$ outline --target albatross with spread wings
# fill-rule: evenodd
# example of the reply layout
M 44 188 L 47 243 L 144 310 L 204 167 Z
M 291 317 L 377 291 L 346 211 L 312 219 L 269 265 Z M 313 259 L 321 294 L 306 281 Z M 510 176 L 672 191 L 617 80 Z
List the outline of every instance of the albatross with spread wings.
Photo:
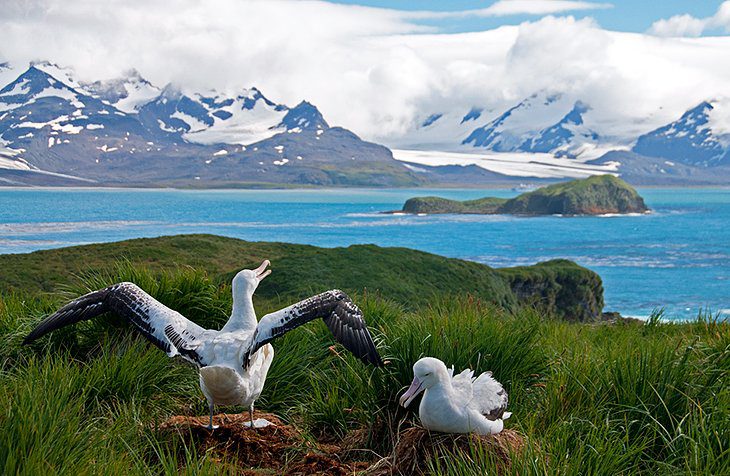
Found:
M 81 296 L 42 321 L 23 341 L 27 344 L 56 329 L 109 312 L 115 313 L 127 319 L 148 339 L 171 357 L 178 355 L 199 367 L 200 386 L 209 404 L 210 416 L 209 428 L 213 430 L 214 405 L 242 405 L 250 409 L 251 427 L 269 424 L 265 420 L 255 426 L 253 419 L 254 403 L 261 393 L 274 353 L 270 342 L 296 327 L 321 317 L 338 342 L 364 362 L 377 366 L 383 365 L 360 310 L 344 292 L 337 290 L 327 291 L 267 315 L 257 322 L 252 297 L 258 285 L 271 271 L 266 269 L 271 263 L 266 259 L 257 269 L 240 271 L 232 280 L 233 308 L 230 318 L 220 331 L 205 329 L 159 302 L 133 283 L 124 282 Z

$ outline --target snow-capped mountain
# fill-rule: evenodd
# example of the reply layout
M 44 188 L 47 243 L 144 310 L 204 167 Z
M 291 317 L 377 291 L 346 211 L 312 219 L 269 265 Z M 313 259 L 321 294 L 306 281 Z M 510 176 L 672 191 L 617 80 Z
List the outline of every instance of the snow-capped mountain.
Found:
M 718 113 L 722 108 L 730 106 L 717 101 L 711 102 L 706 101 L 687 111 L 677 120 L 639 137 L 633 149 L 635 153 L 650 157 L 659 157 L 670 161 L 703 167 L 708 167 L 720 165 L 730 165 L 730 129 L 725 127 Z
M 434 113 L 423 120 L 415 128 L 393 143 L 399 148 L 427 150 L 432 149 L 466 153 L 483 151 L 506 152 L 548 153 L 560 157 L 573 157 L 590 153 L 601 140 L 599 134 L 586 125 L 585 116 L 591 108 L 583 101 L 558 93 L 541 92 L 532 95 L 506 109 L 498 110 L 481 107 L 473 107 L 467 110 Z
M 168 133 L 180 133 L 186 141 L 202 144 L 225 144 L 246 145 L 266 139 L 283 132 L 298 133 L 310 128 L 329 128 L 317 109 L 309 103 L 303 103 L 293 109 L 281 104 L 276 104 L 268 99 L 256 88 L 251 88 L 231 97 L 213 91 L 206 93 L 186 93 L 172 86 L 167 86 L 158 97 L 139 108 L 140 119 L 150 128 L 157 127 Z
M 99 130 L 123 127 L 127 133 L 145 134 L 138 122 L 123 112 L 62 82 L 35 66 L 31 67 L 12 82 L 0 90 L 0 110 L 5 111 L 0 117 L 0 136 L 7 145 L 17 149 L 30 147 L 41 138 L 49 149 L 55 145 L 69 144 L 73 136 L 77 136 L 83 132 L 94 131 L 93 135 L 99 135 Z
M 0 183 L 23 184 L 99 184 L 144 185 L 239 184 L 408 185 L 431 182 L 455 184 L 486 183 L 493 181 L 579 177 L 602 173 L 622 174 L 639 183 L 723 183 L 730 174 L 730 100 L 706 101 L 682 114 L 678 120 L 657 128 L 667 117 L 647 122 L 637 134 L 638 122 L 622 129 L 623 135 L 610 135 L 605 128 L 606 120 L 583 99 L 564 93 L 538 92 L 515 104 L 437 111 L 420 117 L 413 129 L 389 143 L 399 148 L 392 150 L 364 141 L 348 130 L 330 126 L 316 106 L 303 100 L 293 108 L 271 100 L 255 87 L 231 92 L 189 90 L 171 85 L 159 88 L 133 70 L 114 80 L 80 81 L 72 70 L 47 62 L 34 62 L 27 69 L 0 62 Z
M 570 111 L 555 124 L 541 130 L 535 135 L 527 139 L 519 146 L 518 150 L 527 152 L 552 153 L 558 156 L 575 156 L 585 151 L 588 145 L 597 143 L 600 139 L 599 135 L 585 125 L 583 116 L 590 108 L 581 101 L 576 101 Z
M 534 94 L 501 112 L 482 108 L 433 114 L 422 120 L 413 133 L 404 135 L 412 142 L 398 143 L 393 156 L 407 163 L 430 166 L 477 166 L 491 172 L 513 176 L 543 178 L 578 177 L 602 173 L 611 173 L 629 176 L 637 183 L 726 183 L 730 172 L 730 101 L 705 102 L 685 112 L 679 120 L 658 128 L 655 121 L 646 129 L 654 130 L 638 137 L 625 133 L 639 124 L 629 124 L 607 133 L 605 117 L 601 117 L 583 100 L 564 94 L 543 93 Z
M 184 91 L 171 85 L 159 89 L 134 72 L 112 81 L 79 82 L 72 71 L 46 62 L 33 64 L 20 72 L 5 64 L 0 67 L 0 76 L 12 79 L 0 89 L 0 182 L 39 184 L 51 183 L 70 184 L 73 180 L 108 184 L 289 183 L 405 185 L 419 182 L 419 178 L 404 165 L 394 160 L 387 148 L 363 141 L 351 132 L 329 125 L 316 107 L 305 101 L 292 108 L 271 101 L 255 88 L 243 90 L 233 97 L 212 91 L 204 93 Z M 361 169 L 366 162 L 367 172 Z
M 80 87 L 93 96 L 112 105 L 121 111 L 129 113 L 136 113 L 140 107 L 148 103 L 160 95 L 160 89 L 153 85 L 145 79 L 135 70 L 130 70 L 123 76 L 119 78 L 103 81 L 97 81 L 89 83 L 85 83 Z
M 517 152 L 550 153 L 560 156 L 571 156 L 585 149 L 586 144 L 595 143 L 599 140 L 598 134 L 585 126 L 584 116 L 590 109 L 586 104 L 562 94 L 542 94 L 532 95 L 484 125 L 475 129 L 463 140 L 461 144 L 484 148 L 498 152 Z

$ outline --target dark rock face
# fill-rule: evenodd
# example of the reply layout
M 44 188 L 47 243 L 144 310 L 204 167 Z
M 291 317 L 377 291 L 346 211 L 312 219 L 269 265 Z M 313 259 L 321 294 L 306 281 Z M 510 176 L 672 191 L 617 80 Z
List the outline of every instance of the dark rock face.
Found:
M 568 321 L 587 322 L 595 321 L 600 319 L 604 303 L 602 281 L 599 275 L 568 260 L 552 260 L 527 267 L 506 268 L 498 270 L 501 275 L 506 278 L 519 303 L 534 305 L 539 309 L 553 314 Z
M 642 213 L 649 211 L 640 195 L 630 186 L 620 179 L 611 175 L 604 175 L 547 186 L 508 200 L 491 197 L 461 202 L 437 197 L 417 197 L 409 199 L 401 211 L 409 213 L 429 213 L 504 214 L 527 215 L 588 215 Z

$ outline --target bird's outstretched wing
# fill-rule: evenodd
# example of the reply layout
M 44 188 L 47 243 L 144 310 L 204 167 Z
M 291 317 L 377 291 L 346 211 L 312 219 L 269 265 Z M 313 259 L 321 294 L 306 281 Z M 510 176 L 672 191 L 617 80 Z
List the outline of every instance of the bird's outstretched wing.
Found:
M 265 315 L 258 323 L 251 345 L 244 358 L 243 366 L 247 366 L 249 357 L 261 347 L 289 331 L 308 322 L 321 317 L 338 342 L 364 362 L 377 366 L 382 366 L 383 364 L 365 322 L 361 311 L 344 292 L 337 290 L 330 290 L 307 299 L 278 311 Z
M 127 319 L 148 339 L 171 357 L 178 355 L 197 365 L 206 366 L 203 357 L 196 351 L 201 336 L 206 330 L 156 300 L 136 285 L 129 282 L 122 282 L 103 289 L 89 293 L 69 303 L 41 322 L 25 339 L 23 344 L 27 344 L 52 331 L 83 320 L 88 320 L 107 312 L 113 312 Z

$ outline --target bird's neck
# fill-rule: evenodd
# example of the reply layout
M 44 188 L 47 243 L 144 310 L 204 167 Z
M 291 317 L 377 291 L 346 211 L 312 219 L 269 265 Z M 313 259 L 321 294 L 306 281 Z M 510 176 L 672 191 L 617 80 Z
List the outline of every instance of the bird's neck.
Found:
M 450 399 L 451 396 L 453 396 L 454 392 L 453 388 L 450 382 L 446 381 L 440 381 L 425 390 L 424 394 L 430 394 L 431 398 L 446 398 Z
M 257 321 L 251 293 L 243 292 L 236 292 L 234 289 L 233 296 L 233 303 L 231 317 L 222 330 L 227 331 L 233 331 L 245 329 L 253 329 L 257 326 Z
M 423 413 L 425 411 L 432 411 L 435 409 L 441 412 L 445 410 L 452 411 L 456 411 L 457 407 L 455 403 L 455 397 L 453 387 L 447 382 L 440 382 L 425 390 L 419 408 L 419 413 Z
M 435 385 L 431 389 L 438 393 L 443 395 L 450 396 L 454 394 L 454 390 L 451 382 L 451 378 L 441 380 Z

